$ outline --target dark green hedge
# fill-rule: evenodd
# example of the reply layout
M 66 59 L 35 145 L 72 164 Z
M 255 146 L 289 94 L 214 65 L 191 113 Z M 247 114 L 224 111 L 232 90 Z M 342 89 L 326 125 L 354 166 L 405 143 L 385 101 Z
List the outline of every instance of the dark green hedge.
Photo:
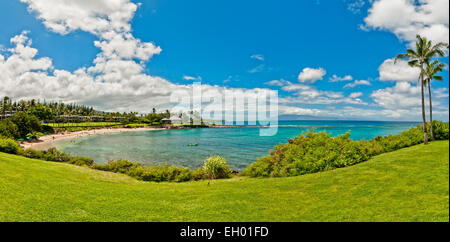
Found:
M 324 171 L 349 166 L 366 161 L 375 155 L 393 151 L 403 148 L 419 144 L 423 142 L 423 130 L 420 126 L 413 128 L 398 135 L 392 135 L 384 137 L 377 137 L 369 141 L 354 141 L 350 139 L 350 133 L 336 137 L 331 137 L 327 132 L 309 132 L 304 135 L 301 135 L 291 140 L 286 144 L 282 144 L 275 146 L 274 150 L 267 156 L 259 159 L 248 167 L 243 173 L 243 175 L 254 177 L 279 177 L 294 176 Z M 435 136 L 437 140 L 443 140 L 449 137 L 448 123 L 436 121 L 433 124 Z
M 111 161 L 104 165 L 94 164 L 92 167 L 99 170 L 108 171 L 125 174 L 140 180 L 147 181 L 163 182 L 166 181 L 183 182 L 193 180 L 198 180 L 206 178 L 205 174 L 201 168 L 197 170 L 192 171 L 187 168 L 181 168 L 173 166 L 164 165 L 152 166 L 144 166 L 136 162 L 132 162 L 127 160 L 119 160 L 117 161 Z

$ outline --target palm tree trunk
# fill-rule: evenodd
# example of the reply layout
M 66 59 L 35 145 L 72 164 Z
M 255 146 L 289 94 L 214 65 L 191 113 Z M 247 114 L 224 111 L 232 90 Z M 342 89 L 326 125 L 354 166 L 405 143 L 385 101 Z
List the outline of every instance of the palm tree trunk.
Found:
M 433 126 L 432 109 L 432 104 L 431 87 L 431 79 L 429 79 L 428 82 L 429 99 L 430 116 L 430 132 L 431 138 L 434 142 L 435 139 L 433 130 Z
M 422 114 L 423 124 L 424 140 L 424 144 L 427 145 L 428 143 L 427 126 L 425 112 L 425 108 L 424 91 L 424 75 L 423 64 L 422 62 L 421 69 L 421 90 L 422 108 Z

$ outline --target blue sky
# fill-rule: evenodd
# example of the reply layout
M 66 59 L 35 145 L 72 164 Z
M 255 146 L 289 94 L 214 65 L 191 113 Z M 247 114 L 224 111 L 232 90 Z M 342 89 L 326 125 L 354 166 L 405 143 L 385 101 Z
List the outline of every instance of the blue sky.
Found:
M 413 90 L 416 83 L 412 80 L 388 80 L 391 73 L 381 73 L 380 66 L 387 60 L 404 51 L 412 42 L 410 36 L 401 32 L 401 27 L 389 23 L 389 17 L 397 23 L 395 7 L 381 1 L 344 0 L 328 1 L 310 0 L 300 1 L 238 0 L 218 1 L 203 0 L 183 1 L 140 0 L 131 2 L 138 6 L 129 22 L 132 39 L 152 43 L 163 51 L 152 54 L 149 59 L 131 58 L 144 67 L 141 73 L 153 77 L 159 77 L 176 86 L 192 84 L 194 78 L 201 79 L 203 84 L 215 85 L 221 88 L 266 88 L 279 91 L 280 98 L 294 99 L 284 104 L 281 113 L 329 117 L 337 116 L 346 119 L 418 120 L 420 116 L 411 111 L 418 108 L 416 104 L 396 106 L 397 100 L 392 98 L 399 92 L 408 100 L 417 92 Z M 51 58 L 52 67 L 44 70 L 50 76 L 54 76 L 53 70 L 65 70 L 72 73 L 82 67 L 90 68 L 102 50 L 93 43 L 106 38 L 94 31 L 89 31 L 87 26 L 76 25 L 66 32 L 56 30 L 45 20 L 60 19 L 65 16 L 53 16 L 45 11 L 54 6 L 50 0 L 45 6 L 38 0 L 9 0 L 0 2 L 0 45 L 5 59 L 12 54 L 6 49 L 15 47 L 9 40 L 26 30 L 30 32 L 24 35 L 33 41 L 30 46 L 39 52 L 34 58 Z M 445 81 L 441 83 L 433 83 L 433 89 L 438 91 L 436 98 L 436 116 L 442 119 L 448 119 L 448 70 L 443 73 Z M 80 97 L 48 96 L 42 91 L 35 93 L 38 97 L 91 104 L 106 110 L 117 108 L 124 111 L 128 106 L 106 105 L 100 96 L 87 98 Z M 315 80 L 299 81 L 299 74 L 306 68 L 317 70 L 321 68 L 326 73 Z M 417 27 L 417 31 L 442 25 L 448 34 L 448 9 L 447 20 L 437 19 Z M 448 1 L 421 1 L 420 7 L 448 5 Z M 306 85 L 309 92 L 288 91 L 284 86 Z M 351 75 L 351 80 L 331 82 L 332 75 L 340 77 Z M 405 14 L 405 24 L 418 22 Z M 16 92 L 15 98 L 30 98 L 27 94 Z M 439 34 L 431 33 L 429 39 L 442 40 Z M 151 99 L 155 106 L 164 106 L 164 102 Z M 408 7 L 409 0 L 394 0 Z M 280 80 L 281 85 L 268 85 L 273 80 Z M 348 85 L 362 80 L 368 85 Z M 393 14 L 380 17 L 377 12 L 389 13 L 391 10 Z M 325 96 L 341 93 L 330 101 Z M 417 15 L 427 13 L 416 6 Z M 126 4 L 128 0 L 115 0 L 120 4 Z M 308 95 L 307 99 L 297 98 L 302 95 Z M 355 97 L 348 101 L 342 101 L 350 96 Z M 448 63 L 448 56 L 441 61 Z M 298 114 L 294 108 L 300 108 Z M 86 7 L 87 11 L 95 11 Z

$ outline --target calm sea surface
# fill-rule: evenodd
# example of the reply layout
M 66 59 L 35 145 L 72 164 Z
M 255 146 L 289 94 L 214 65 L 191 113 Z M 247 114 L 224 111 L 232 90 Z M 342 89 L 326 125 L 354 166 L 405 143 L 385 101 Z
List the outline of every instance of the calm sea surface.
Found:
M 374 138 L 379 135 L 384 136 L 391 134 L 397 134 L 412 127 L 418 123 L 406 122 L 383 122 L 361 121 L 280 121 L 277 135 L 272 137 L 259 137 L 259 127 L 219 128 L 175 130 L 145 131 L 113 133 L 83 137 L 76 139 L 57 141 L 52 145 L 63 151 L 74 155 L 91 157 L 98 163 L 105 163 L 109 160 L 115 160 L 121 158 L 139 162 L 143 164 L 166 164 L 194 168 L 200 167 L 205 159 L 212 155 L 220 155 L 226 158 L 232 168 L 241 170 L 260 157 L 267 155 L 274 145 L 281 143 L 286 143 L 288 138 L 293 138 L 309 130 L 326 131 L 335 137 L 351 130 L 351 138 L 355 140 Z M 199 143 L 196 147 L 187 146 L 192 143 Z

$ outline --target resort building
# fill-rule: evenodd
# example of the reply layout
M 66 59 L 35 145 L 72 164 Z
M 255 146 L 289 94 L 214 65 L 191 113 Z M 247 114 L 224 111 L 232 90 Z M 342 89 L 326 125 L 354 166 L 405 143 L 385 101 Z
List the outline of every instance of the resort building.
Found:
M 120 122 L 124 120 L 126 118 L 121 117 L 117 117 L 97 116 L 89 116 L 69 115 L 61 115 L 56 118 L 56 120 L 44 120 L 44 123 L 73 123 L 94 122 Z
M 5 111 L 4 113 L 0 113 L 0 120 L 8 119 L 12 117 L 16 112 L 17 111 Z
M 183 124 L 182 119 L 178 117 L 171 117 L 173 118 L 168 119 L 170 118 L 165 118 L 161 120 L 161 123 L 164 124 Z

